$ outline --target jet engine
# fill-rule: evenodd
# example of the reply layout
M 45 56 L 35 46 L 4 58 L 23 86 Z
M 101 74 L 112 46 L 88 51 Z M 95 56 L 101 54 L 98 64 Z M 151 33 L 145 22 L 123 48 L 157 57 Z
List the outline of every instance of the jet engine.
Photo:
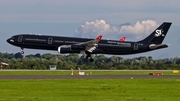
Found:
M 58 47 L 58 51 L 60 54 L 63 53 L 61 54 L 66 53 L 72 53 L 73 51 L 73 53 L 77 52 L 75 53 L 80 53 L 81 50 L 85 50 L 85 48 L 83 46 L 79 45 L 63 45 Z
M 71 53 L 71 45 L 61 45 L 63 46 L 59 46 L 58 49 L 58 53 L 61 53 L 59 54 L 64 53 Z

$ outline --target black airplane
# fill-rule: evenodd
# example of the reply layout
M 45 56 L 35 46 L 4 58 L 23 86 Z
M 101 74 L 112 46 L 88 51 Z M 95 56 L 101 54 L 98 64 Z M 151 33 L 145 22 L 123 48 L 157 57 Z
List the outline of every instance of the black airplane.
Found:
M 7 42 L 22 49 L 22 54 L 24 54 L 23 48 L 35 49 L 52 50 L 53 50 L 57 51 L 62 54 L 71 53 L 80 53 L 84 54 L 80 57 L 87 61 L 93 62 L 94 60 L 91 56 L 91 54 L 104 54 L 119 55 L 123 55 L 139 53 L 146 52 L 159 49 L 168 47 L 168 45 L 166 44 L 162 44 L 163 41 L 172 23 L 168 22 L 165 22 L 161 25 L 149 35 L 149 36 L 142 40 L 135 42 L 111 40 L 101 40 L 102 36 L 101 35 L 99 36 L 95 39 L 82 38 L 70 37 L 54 36 L 27 34 L 23 34 L 12 36 L 11 38 L 7 39 Z

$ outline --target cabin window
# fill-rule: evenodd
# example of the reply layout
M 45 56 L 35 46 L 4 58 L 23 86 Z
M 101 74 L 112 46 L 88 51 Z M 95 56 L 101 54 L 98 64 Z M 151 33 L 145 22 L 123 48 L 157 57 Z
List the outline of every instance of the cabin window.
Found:
M 60 40 L 55 40 L 55 42 L 61 43 L 65 42 Z
M 19 36 L 18 38 L 18 42 L 22 42 L 23 36 Z
M 39 42 L 43 41 L 42 42 L 47 40 L 43 39 L 37 39 L 29 38 L 25 38 L 25 40 L 32 41 L 41 41 Z
M 54 40 L 52 38 L 48 38 L 48 44 L 52 44 L 52 40 Z
M 138 43 L 135 43 L 134 46 L 134 50 L 138 50 Z

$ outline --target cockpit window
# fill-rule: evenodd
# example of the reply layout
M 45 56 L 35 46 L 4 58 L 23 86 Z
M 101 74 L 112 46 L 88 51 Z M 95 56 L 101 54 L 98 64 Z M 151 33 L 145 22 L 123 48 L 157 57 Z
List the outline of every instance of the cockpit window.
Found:
M 9 38 L 13 40 L 16 38 L 14 37 Z

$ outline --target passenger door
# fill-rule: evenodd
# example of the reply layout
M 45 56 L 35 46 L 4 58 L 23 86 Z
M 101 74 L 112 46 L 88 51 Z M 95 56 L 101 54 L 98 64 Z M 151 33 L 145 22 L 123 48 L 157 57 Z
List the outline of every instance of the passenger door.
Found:
M 52 44 L 53 38 L 49 37 L 51 38 L 48 38 L 48 44 Z
M 138 50 L 138 43 L 134 43 L 134 50 Z

